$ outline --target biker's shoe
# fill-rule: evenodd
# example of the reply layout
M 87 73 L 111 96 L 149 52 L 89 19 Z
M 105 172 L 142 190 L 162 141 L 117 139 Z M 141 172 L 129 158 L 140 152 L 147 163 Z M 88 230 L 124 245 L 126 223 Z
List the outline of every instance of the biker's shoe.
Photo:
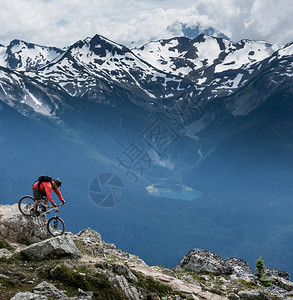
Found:
M 30 215 L 36 217 L 40 216 L 40 212 L 36 209 L 31 209 L 30 211 Z
M 58 229 L 58 221 L 56 219 L 54 222 L 54 227 L 53 225 L 54 229 Z
M 46 212 L 47 210 L 47 208 L 43 205 L 41 205 L 41 208 L 42 212 Z

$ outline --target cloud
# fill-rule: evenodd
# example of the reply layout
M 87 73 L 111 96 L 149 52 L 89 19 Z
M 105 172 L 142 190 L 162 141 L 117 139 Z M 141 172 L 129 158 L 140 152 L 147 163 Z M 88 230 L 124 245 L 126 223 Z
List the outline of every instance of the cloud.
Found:
M 213 21 L 209 19 L 206 15 L 200 15 L 195 7 L 193 6 L 187 9 L 178 9 L 172 8 L 168 9 L 158 8 L 152 10 L 148 12 L 143 12 L 134 18 L 124 24 L 115 32 L 114 37 L 119 38 L 125 43 L 129 43 L 129 41 L 133 41 L 137 44 L 142 44 L 151 40 L 155 40 L 163 38 L 168 38 L 174 36 L 181 36 L 183 35 L 181 23 L 183 23 L 192 26 L 203 24 L 210 26 L 214 25 Z
M 272 40 L 278 43 L 285 43 L 293 41 L 293 21 L 292 17 L 288 17 L 293 15 L 293 8 L 291 0 L 281 0 L 277 1 L 271 0 L 256 0 L 253 4 L 250 13 L 249 19 L 245 23 L 245 31 L 248 35 L 249 32 L 256 40 L 259 36 L 266 40 Z
M 179 0 L 92 0 L 1 0 L 0 23 L 1 28 L 0 43 L 7 44 L 14 38 L 22 39 L 27 41 L 45 45 L 54 45 L 60 47 L 67 46 L 79 40 L 98 33 L 127 46 L 133 44 L 142 44 L 149 41 L 183 34 L 181 23 L 191 26 L 200 25 L 204 27 L 213 27 L 227 35 L 233 40 L 239 40 L 244 38 L 255 39 L 265 39 L 273 42 L 284 43 L 293 41 L 292 5 L 290 0 L 280 0 L 276 2 L 272 0 L 187 0 L 183 1 Z

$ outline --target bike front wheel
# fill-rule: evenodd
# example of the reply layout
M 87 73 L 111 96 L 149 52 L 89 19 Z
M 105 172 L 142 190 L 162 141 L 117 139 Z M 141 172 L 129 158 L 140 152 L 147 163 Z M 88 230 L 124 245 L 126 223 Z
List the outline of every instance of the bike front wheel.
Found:
M 18 207 L 21 213 L 25 216 L 31 216 L 30 211 L 33 207 L 34 203 L 34 198 L 32 196 L 26 195 L 21 198 L 18 203 Z
M 63 220 L 59 217 L 53 217 L 49 219 L 47 223 L 47 229 L 50 235 L 54 237 L 59 236 L 63 234 L 65 230 L 65 225 Z

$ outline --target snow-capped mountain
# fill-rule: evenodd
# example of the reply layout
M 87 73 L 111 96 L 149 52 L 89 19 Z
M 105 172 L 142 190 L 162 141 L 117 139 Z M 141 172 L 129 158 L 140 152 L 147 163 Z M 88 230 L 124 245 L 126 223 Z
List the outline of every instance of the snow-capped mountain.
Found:
M 242 40 L 236 43 L 223 39 L 203 35 L 199 35 L 198 37 L 192 40 L 185 38 L 176 38 L 152 42 L 138 49 L 132 50 L 137 56 L 150 63 L 157 68 L 165 72 L 190 79 L 203 91 L 196 94 L 199 96 L 203 94 L 209 99 L 220 96 L 225 96 L 230 94 L 242 86 L 259 73 L 260 67 L 257 63 L 262 61 L 271 56 L 283 46 L 260 41 Z
M 172 103 L 184 98 L 190 101 L 195 101 L 203 107 L 215 98 L 231 96 L 263 74 L 275 74 L 266 77 L 275 77 L 274 81 L 267 82 L 268 87 L 277 86 L 292 75 L 291 59 L 292 55 L 292 44 L 284 46 L 261 41 L 242 40 L 236 43 L 225 39 L 207 36 L 202 34 L 194 39 L 183 37 L 151 42 L 138 49 L 130 49 L 99 35 L 75 43 L 65 51 L 55 48 L 39 46 L 19 41 L 12 41 L 8 47 L 1 46 L 2 65 L 10 69 L 25 71 L 23 75 L 11 73 L 2 68 L 0 80 L 0 92 L 11 106 L 11 101 L 23 103 L 46 115 L 55 114 L 57 107 L 62 107 L 62 101 L 56 102 L 59 96 L 52 96 L 56 91 L 67 94 L 72 97 L 85 97 L 95 102 L 116 105 L 115 101 L 109 96 L 118 92 L 128 96 L 131 101 L 148 110 L 163 109 Z M 228 109 L 234 114 L 247 114 L 262 102 L 263 98 L 252 105 L 240 105 L 241 101 L 237 101 L 236 107 L 232 99 L 227 105 Z M 12 90 L 11 84 L 17 86 L 18 99 L 14 94 L 13 101 L 7 91 Z M 31 88 L 37 86 L 38 92 L 34 93 Z M 19 75 L 22 79 L 15 80 Z
M 13 40 L 8 46 L 0 45 L 0 66 L 15 70 L 21 71 L 36 70 L 41 67 L 45 65 L 63 52 L 64 51 L 55 47 L 47 47 L 25 42 L 20 40 Z
M 97 35 L 92 38 L 88 38 L 73 45 L 64 53 L 42 69 L 35 72 L 25 73 L 30 77 L 38 81 L 47 85 L 54 86 L 58 89 L 64 91 L 74 97 L 81 97 L 86 94 L 89 98 L 98 100 L 105 98 L 105 94 L 109 93 L 116 88 L 121 88 L 135 95 L 140 94 L 141 99 L 165 99 L 181 92 L 186 88 L 193 84 L 190 80 L 182 78 L 173 74 L 168 74 L 157 69 L 147 62 L 140 59 L 129 49 L 121 45 L 115 43 L 101 36 Z
M 186 38 L 176 38 L 151 42 L 138 49 L 134 49 L 133 52 L 142 59 L 150 63 L 157 68 L 165 72 L 188 77 L 200 84 L 205 82 L 208 76 L 228 70 L 237 69 L 249 69 L 255 63 L 261 61 L 270 56 L 283 46 L 260 41 L 242 40 L 238 43 L 234 43 L 230 41 L 205 35 L 200 35 L 193 40 Z

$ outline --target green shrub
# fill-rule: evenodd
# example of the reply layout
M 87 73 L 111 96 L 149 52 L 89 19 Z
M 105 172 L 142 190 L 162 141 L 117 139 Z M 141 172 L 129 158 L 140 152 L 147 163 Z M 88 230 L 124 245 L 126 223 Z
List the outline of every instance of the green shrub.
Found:
M 89 289 L 89 285 L 85 278 L 86 277 L 80 274 L 80 273 L 76 271 L 76 272 L 63 265 L 62 266 L 58 266 L 54 271 L 54 273 L 53 278 L 64 283 L 65 284 L 73 287 L 77 289 L 80 288 L 84 290 L 88 290 Z
M 266 267 L 265 268 L 264 262 L 261 256 L 259 256 L 259 258 L 256 263 L 256 271 L 258 272 L 257 275 L 259 278 L 263 277 L 263 273 Z
M 115 288 L 105 275 L 97 273 L 91 276 L 87 274 L 82 270 L 73 270 L 63 265 L 58 267 L 54 270 L 54 274 L 52 279 L 57 280 L 70 287 L 72 287 L 75 289 L 81 288 L 83 290 L 87 291 L 91 291 L 94 293 L 95 299 L 116 300 L 124 300 L 125 298 L 124 294 L 119 290 Z
M 23 244 L 27 246 L 31 245 L 31 241 L 30 243 L 26 238 L 19 238 L 17 241 L 18 243 Z
M 0 238 L 0 249 L 4 249 L 2 248 L 9 250 L 13 250 L 13 248 L 7 241 L 7 240 L 1 237 Z
M 273 279 L 262 277 L 263 278 L 259 278 L 259 279 L 261 283 L 264 287 L 268 287 L 273 286 L 272 282 L 275 280 Z
M 104 264 L 100 263 L 97 263 L 94 265 L 96 268 L 105 269 L 105 268 Z
M 258 278 L 261 283 L 264 287 L 269 287 L 274 285 L 271 283 L 275 280 L 267 278 L 266 278 L 264 274 L 265 266 L 264 262 L 261 256 L 259 256 L 259 258 L 256 263 L 256 271 L 259 272 L 255 274 Z

